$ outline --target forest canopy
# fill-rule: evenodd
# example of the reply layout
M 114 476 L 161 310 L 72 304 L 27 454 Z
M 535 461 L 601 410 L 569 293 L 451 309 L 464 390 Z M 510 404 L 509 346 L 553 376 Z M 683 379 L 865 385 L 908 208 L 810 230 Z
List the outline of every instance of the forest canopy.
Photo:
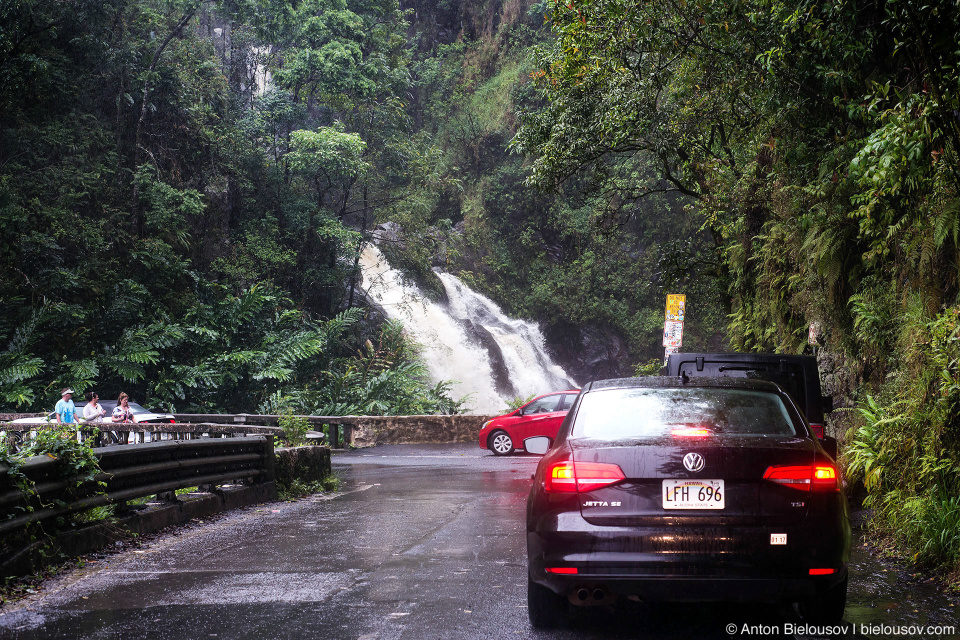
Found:
M 417 354 L 395 327 L 376 328 L 357 310 L 356 261 L 364 233 L 382 211 L 406 208 L 434 178 L 430 162 L 408 162 L 410 156 L 432 158 L 429 142 L 411 135 L 410 119 L 402 104 L 410 88 L 408 23 L 395 0 L 345 1 L 70 0 L 63 2 L 28 1 L 0 3 L 0 302 L 0 403 L 21 410 L 49 409 L 62 387 L 97 388 L 104 397 L 125 390 L 142 402 L 159 407 L 216 411 L 425 412 L 457 410 L 445 387 L 430 384 Z

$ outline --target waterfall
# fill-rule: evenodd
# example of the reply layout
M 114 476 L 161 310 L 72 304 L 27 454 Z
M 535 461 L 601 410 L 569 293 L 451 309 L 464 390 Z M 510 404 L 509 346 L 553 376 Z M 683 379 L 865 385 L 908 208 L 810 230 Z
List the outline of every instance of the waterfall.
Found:
M 428 299 L 412 283 L 404 282 L 399 271 L 391 268 L 377 246 L 370 244 L 361 254 L 362 286 L 374 303 L 381 307 L 388 317 L 402 322 L 408 334 L 423 347 L 423 357 L 434 383 L 444 380 L 455 381 L 450 394 L 456 397 L 470 395 L 466 406 L 470 412 L 484 414 L 502 413 L 514 397 L 526 397 L 579 386 L 560 366 L 553 362 L 546 350 L 543 335 L 535 324 L 509 317 L 491 300 L 473 291 L 451 273 L 437 273 L 444 288 L 449 303 L 436 303 Z

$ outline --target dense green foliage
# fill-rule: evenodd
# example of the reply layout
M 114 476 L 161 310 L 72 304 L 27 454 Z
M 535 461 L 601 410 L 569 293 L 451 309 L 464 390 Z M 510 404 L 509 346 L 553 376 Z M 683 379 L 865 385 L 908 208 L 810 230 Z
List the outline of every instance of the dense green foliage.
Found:
M 62 387 L 97 388 L 104 399 L 125 390 L 146 405 L 178 409 L 250 411 L 277 394 L 321 393 L 333 366 L 375 333 L 356 310 L 356 264 L 363 233 L 381 212 L 408 208 L 431 178 L 430 149 L 411 133 L 403 103 L 410 84 L 405 20 L 395 0 L 224 1 L 180 0 L 73 0 L 57 2 L 0 2 L 0 303 L 0 403 L 12 409 L 49 409 Z M 424 389 L 423 406 L 456 406 L 439 390 L 426 388 L 423 371 L 408 367 L 394 373 L 412 398 Z M 369 411 L 397 411 L 384 403 L 367 403 Z
M 956 422 L 958 273 L 960 253 L 960 44 L 960 4 L 954 1 L 783 3 L 771 0 L 725 2 L 617 0 L 575 0 L 549 4 L 555 40 L 539 49 L 536 76 L 543 105 L 526 113 L 513 146 L 534 160 L 530 183 L 546 188 L 572 184 L 617 198 L 665 188 L 683 194 L 686 210 L 711 237 L 718 259 L 715 271 L 731 302 L 726 334 L 735 349 L 802 351 L 809 323 L 819 323 L 826 350 L 844 356 L 852 379 L 860 381 L 860 419 L 850 432 L 846 456 L 852 479 L 864 478 L 869 502 L 878 508 L 874 525 L 908 546 L 925 563 L 956 563 L 957 500 L 960 493 L 960 425 Z M 625 171 L 644 166 L 655 172 L 650 181 L 624 180 Z
M 65 498 L 69 498 L 82 488 L 89 493 L 89 487 L 102 487 L 104 483 L 98 483 L 95 478 L 101 471 L 98 460 L 89 444 L 94 441 L 90 438 L 85 442 L 78 442 L 76 429 L 54 426 L 36 433 L 36 437 L 29 439 L 18 451 L 12 451 L 5 440 L 0 450 L 0 466 L 10 481 L 10 485 L 26 496 L 36 496 L 34 484 L 22 471 L 23 463 L 34 456 L 48 456 L 58 461 L 55 474 L 69 482 Z M 31 525 L 25 531 L 3 540 L 3 544 L 8 544 L 20 538 L 33 539 L 36 534 L 43 531 Z M 7 517 L 12 518 L 19 516 L 18 511 L 33 511 L 34 507 L 30 500 L 26 500 L 23 504 L 10 511 Z M 55 506 L 41 503 L 43 507 Z
M 310 414 L 327 416 L 350 415 L 408 415 L 451 414 L 461 412 L 463 401 L 450 399 L 450 382 L 441 382 L 430 387 L 426 367 L 420 358 L 416 347 L 404 335 L 402 325 L 394 321 L 387 321 L 381 327 L 377 345 L 368 339 L 355 356 L 334 359 L 322 373 L 320 383 L 285 394 L 274 392 L 259 408 L 264 414 L 306 409 Z

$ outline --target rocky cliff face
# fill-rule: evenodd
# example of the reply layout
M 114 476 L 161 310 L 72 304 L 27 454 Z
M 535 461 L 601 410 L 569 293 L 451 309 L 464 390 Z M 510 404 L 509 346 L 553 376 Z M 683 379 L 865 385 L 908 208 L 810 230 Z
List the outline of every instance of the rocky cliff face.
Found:
M 546 332 L 546 337 L 557 362 L 566 370 L 582 385 L 594 380 L 632 376 L 633 372 L 633 363 L 625 340 L 615 332 L 605 327 L 570 327 L 554 328 Z

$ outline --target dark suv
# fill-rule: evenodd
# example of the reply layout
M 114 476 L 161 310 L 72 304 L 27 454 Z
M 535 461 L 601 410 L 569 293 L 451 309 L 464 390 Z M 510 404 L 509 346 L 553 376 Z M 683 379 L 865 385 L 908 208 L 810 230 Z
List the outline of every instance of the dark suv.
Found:
M 831 438 L 825 438 L 824 423 L 824 414 L 833 410 L 833 397 L 822 395 L 817 361 L 814 356 L 762 353 L 675 353 L 669 355 L 666 367 L 666 376 L 677 377 L 683 374 L 689 377 L 747 378 L 774 382 L 789 394 L 803 412 L 814 434 L 823 441 L 824 447 L 836 459 L 836 442 Z

